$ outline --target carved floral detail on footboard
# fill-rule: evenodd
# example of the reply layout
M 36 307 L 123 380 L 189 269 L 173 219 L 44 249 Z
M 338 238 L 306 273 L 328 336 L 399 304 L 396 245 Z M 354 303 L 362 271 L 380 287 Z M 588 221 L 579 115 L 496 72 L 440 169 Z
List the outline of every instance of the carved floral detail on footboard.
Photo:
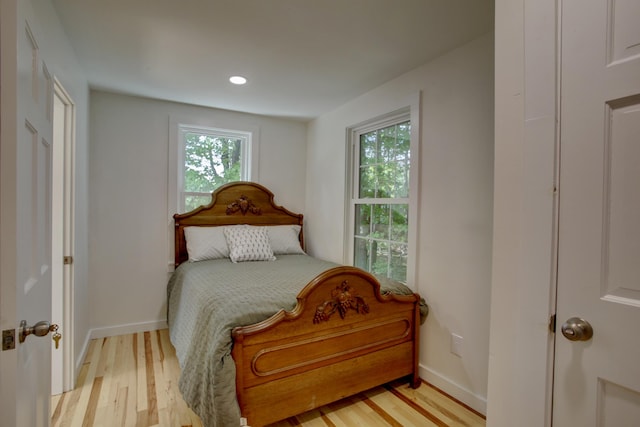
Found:
M 235 201 L 227 206 L 226 210 L 226 214 L 229 215 L 233 214 L 239 211 L 244 215 L 248 212 L 257 215 L 261 215 L 261 209 L 254 204 L 246 195 L 242 195 Z
M 363 297 L 353 294 L 353 289 L 348 285 L 348 281 L 345 280 L 331 292 L 331 300 L 326 301 L 318 306 L 315 313 L 313 321 L 316 324 L 322 321 L 328 321 L 331 316 L 337 311 L 339 312 L 341 318 L 344 319 L 349 309 L 354 310 L 360 314 L 365 314 L 369 312 L 369 307 L 365 302 Z

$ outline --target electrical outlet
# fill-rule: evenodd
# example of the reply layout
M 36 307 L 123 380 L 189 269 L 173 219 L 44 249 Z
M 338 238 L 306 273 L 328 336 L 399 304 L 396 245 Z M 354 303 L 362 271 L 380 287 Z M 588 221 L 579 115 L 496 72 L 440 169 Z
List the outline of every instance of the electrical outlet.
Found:
M 451 337 L 451 345 L 450 349 L 451 353 L 460 357 L 462 357 L 462 353 L 463 337 L 452 332 Z

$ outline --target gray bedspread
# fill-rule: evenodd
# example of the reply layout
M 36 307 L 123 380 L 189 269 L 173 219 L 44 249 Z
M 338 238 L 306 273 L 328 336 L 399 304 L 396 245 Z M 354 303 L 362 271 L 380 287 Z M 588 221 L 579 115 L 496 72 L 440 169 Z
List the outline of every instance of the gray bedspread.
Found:
M 308 282 L 322 272 L 338 265 L 333 263 L 316 259 L 306 255 L 279 255 L 277 261 L 263 262 L 246 262 L 235 264 L 226 259 L 184 263 L 178 267 L 168 283 L 168 321 L 171 340 L 175 348 L 181 368 L 179 388 L 186 402 L 201 418 L 206 427 L 223 427 L 239 425 L 240 413 L 235 392 L 235 365 L 231 355 L 232 340 L 231 331 L 235 326 L 245 326 L 265 320 L 281 309 L 292 310 L 296 303 L 296 296 Z M 410 289 L 401 286 L 393 286 L 393 293 L 411 293 Z M 422 304 L 422 312 L 426 316 L 426 304 Z M 390 286 L 390 282 L 383 283 L 383 287 Z

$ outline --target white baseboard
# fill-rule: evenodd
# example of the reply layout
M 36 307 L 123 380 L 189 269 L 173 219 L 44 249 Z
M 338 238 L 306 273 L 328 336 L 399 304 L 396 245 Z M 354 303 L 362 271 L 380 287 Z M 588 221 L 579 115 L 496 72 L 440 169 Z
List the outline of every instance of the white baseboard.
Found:
M 440 389 L 446 393 L 480 413 L 486 416 L 487 408 L 487 404 L 486 397 L 478 395 L 452 381 L 427 367 L 420 364 L 419 368 L 420 376 L 423 380 Z
M 160 321 L 153 321 L 120 325 L 114 326 L 90 329 L 89 333 L 90 339 L 98 339 L 113 336 L 130 334 L 168 328 L 167 323 L 164 319 Z

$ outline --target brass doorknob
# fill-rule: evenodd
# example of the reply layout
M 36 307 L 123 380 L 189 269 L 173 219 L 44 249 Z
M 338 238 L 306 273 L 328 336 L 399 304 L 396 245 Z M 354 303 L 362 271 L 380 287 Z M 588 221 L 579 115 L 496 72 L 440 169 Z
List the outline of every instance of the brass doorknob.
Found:
M 562 333 L 568 340 L 573 341 L 587 341 L 591 339 L 593 335 L 593 329 L 591 325 L 586 320 L 576 317 L 572 317 L 562 324 L 561 329 Z
M 39 337 L 46 336 L 50 331 L 54 331 L 58 329 L 58 325 L 49 323 L 48 321 L 41 321 L 32 326 L 27 326 L 26 320 L 22 320 L 20 324 L 19 333 L 19 341 L 21 344 L 25 340 L 28 335 L 34 335 Z

